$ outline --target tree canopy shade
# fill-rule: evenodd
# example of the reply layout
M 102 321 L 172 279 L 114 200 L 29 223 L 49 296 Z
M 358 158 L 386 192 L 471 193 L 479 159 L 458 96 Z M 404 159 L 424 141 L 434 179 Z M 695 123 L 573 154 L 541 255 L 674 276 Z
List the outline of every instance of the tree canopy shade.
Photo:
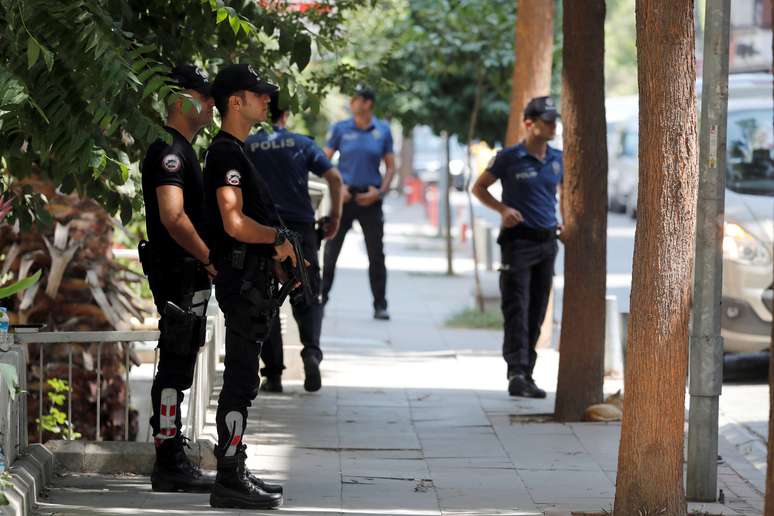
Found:
M 287 2 L 261 0 L 0 0 L 0 171 L 4 176 L 25 177 L 34 170 L 51 179 L 65 193 L 76 191 L 97 200 L 112 213 L 120 212 L 123 222 L 130 220 L 133 212 L 142 207 L 133 187 L 138 161 L 147 144 L 160 135 L 164 106 L 180 93 L 163 79 L 170 66 L 180 62 L 196 62 L 212 73 L 224 62 L 246 61 L 282 87 L 281 102 L 296 110 L 317 110 L 324 90 L 358 73 L 350 64 L 305 71 L 316 47 L 318 54 L 332 53 L 342 45 L 341 21 L 348 10 L 372 5 L 376 0 L 320 0 L 305 11 L 287 8 Z M 14 214 L 27 223 L 44 210 L 34 210 L 35 196 L 28 191 L 16 196 Z
M 509 109 L 510 75 L 514 60 L 512 31 L 503 29 L 514 25 L 516 13 L 513 0 L 492 0 L 485 2 L 465 0 L 412 0 L 405 8 L 403 16 L 395 20 L 388 34 L 393 50 L 385 62 L 384 77 L 394 84 L 394 90 L 381 95 L 378 108 L 381 112 L 396 119 L 406 128 L 422 124 L 428 125 L 436 132 L 446 131 L 464 142 L 468 140 L 471 114 L 478 91 L 480 95 L 480 112 L 473 137 L 495 144 L 504 138 L 503 122 L 507 120 Z

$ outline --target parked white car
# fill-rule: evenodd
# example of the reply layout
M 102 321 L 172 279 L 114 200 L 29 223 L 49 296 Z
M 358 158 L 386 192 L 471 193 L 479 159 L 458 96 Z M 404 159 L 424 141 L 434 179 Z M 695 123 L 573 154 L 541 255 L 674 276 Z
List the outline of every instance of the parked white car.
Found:
M 755 352 L 767 350 L 771 344 L 772 304 L 772 246 L 774 239 L 774 162 L 771 157 L 774 143 L 772 92 L 772 76 L 768 74 L 746 74 L 742 77 L 730 77 L 727 134 L 727 162 L 723 259 L 722 308 L 721 328 L 726 352 Z M 638 127 L 635 116 L 629 123 L 620 125 L 615 141 L 619 142 L 618 151 L 611 159 L 611 168 L 616 166 L 621 198 L 627 213 L 636 217 L 638 165 L 637 153 Z M 626 193 L 626 179 L 630 180 Z

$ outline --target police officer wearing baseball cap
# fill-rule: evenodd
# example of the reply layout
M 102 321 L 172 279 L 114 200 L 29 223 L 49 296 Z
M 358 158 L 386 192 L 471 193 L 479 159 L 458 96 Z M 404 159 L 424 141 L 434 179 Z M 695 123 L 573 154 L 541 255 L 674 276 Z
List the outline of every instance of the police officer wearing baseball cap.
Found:
M 277 313 L 277 304 L 273 299 L 277 278 L 281 273 L 276 265 L 287 259 L 296 262 L 296 256 L 285 231 L 272 225 L 273 206 L 266 185 L 244 151 L 243 144 L 253 126 L 267 118 L 270 95 L 278 90 L 275 86 L 261 79 L 250 65 L 234 64 L 225 67 L 218 73 L 212 86 L 212 95 L 222 120 L 221 130 L 214 138 L 205 155 L 205 194 L 208 213 L 208 235 L 213 263 L 219 272 L 215 280 L 215 292 L 218 303 L 225 316 L 225 366 L 216 415 L 218 441 L 215 451 L 217 462 L 217 476 L 210 498 L 212 507 L 260 509 L 277 508 L 282 502 L 282 486 L 264 483 L 246 469 L 246 446 L 242 443 L 247 421 L 247 409 L 258 393 L 259 381 L 258 369 L 262 343 L 266 338 Z
M 338 122 L 331 128 L 324 151 L 329 158 L 339 151 L 339 167 L 344 182 L 342 218 L 338 234 L 326 243 L 324 254 L 323 279 L 323 304 L 327 301 L 334 279 L 336 263 L 347 233 L 357 219 L 363 231 L 369 263 L 369 279 L 373 297 L 374 319 L 388 320 L 390 316 L 387 308 L 386 289 L 387 274 L 383 246 L 384 220 L 382 200 L 389 190 L 395 170 L 392 134 L 388 123 L 377 118 L 373 114 L 376 97 L 372 89 L 359 84 L 350 101 L 352 118 Z M 385 164 L 385 174 L 383 179 L 380 171 L 380 165 L 383 160 Z
M 320 337 L 323 312 L 320 300 L 320 270 L 317 258 L 320 242 L 315 226 L 315 214 L 310 198 L 308 185 L 310 172 L 326 180 L 330 194 L 330 211 L 325 221 L 323 238 L 329 239 L 337 233 L 341 212 L 341 175 L 311 138 L 289 131 L 286 126 L 289 113 L 279 107 L 279 95 L 274 93 L 269 106 L 273 128 L 273 132 L 261 131 L 248 137 L 245 146 L 248 156 L 268 185 L 277 213 L 272 222 L 283 225 L 300 235 L 304 257 L 311 263 L 307 272 L 313 297 L 311 304 L 307 304 L 301 295 L 291 298 L 292 311 L 298 325 L 300 337 L 303 347 L 301 353 L 305 374 L 304 388 L 311 392 L 319 390 L 322 385 L 319 365 L 324 355 L 320 347 Z M 262 349 L 263 362 L 261 391 L 282 392 L 281 374 L 284 368 L 284 358 L 280 325 L 276 323 Z
M 160 317 L 159 359 L 157 372 L 151 388 L 152 414 L 150 421 L 156 443 L 156 458 L 151 479 L 153 491 L 209 492 L 214 481 L 214 475 L 203 473 L 186 458 L 181 430 L 180 404 L 183 399 L 183 391 L 191 387 L 198 350 L 204 343 L 205 313 L 211 290 L 210 277 L 217 273 L 209 261 L 209 249 L 205 242 L 204 186 L 201 168 L 191 143 L 200 129 L 211 122 L 213 105 L 206 73 L 191 64 L 174 66 L 167 79 L 182 91 L 167 107 L 166 131 L 169 135 L 169 143 L 159 138 L 149 147 L 141 166 L 143 196 L 146 209 L 146 225 L 149 242 L 143 241 L 140 247 L 140 255 Z
M 558 251 L 557 234 L 562 229 L 556 215 L 557 189 L 563 178 L 562 152 L 547 145 L 556 134 L 556 122 L 559 117 L 554 100 L 550 97 L 544 96 L 531 99 L 524 110 L 524 122 L 526 133 L 524 141 L 499 152 L 473 185 L 473 193 L 483 204 L 499 213 L 501 217 L 501 228 L 498 242 L 501 247 L 501 263 L 500 287 L 504 320 L 503 355 L 507 365 L 508 390 L 510 395 L 537 398 L 544 398 L 547 394 L 534 383 L 533 373 L 537 356 L 535 349 L 546 312 L 553 279 L 555 258 Z M 502 201 L 495 199 L 487 189 L 497 180 L 502 181 Z

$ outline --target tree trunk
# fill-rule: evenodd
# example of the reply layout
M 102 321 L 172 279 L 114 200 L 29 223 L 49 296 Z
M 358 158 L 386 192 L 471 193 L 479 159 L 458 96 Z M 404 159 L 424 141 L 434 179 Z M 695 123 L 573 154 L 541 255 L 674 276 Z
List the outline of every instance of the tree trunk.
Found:
M 509 147 L 523 139 L 523 110 L 529 99 L 537 96 L 548 95 L 550 91 L 553 43 L 554 0 L 530 0 L 517 2 L 517 18 L 515 32 L 515 64 L 513 72 L 509 117 L 505 142 Z
M 398 171 L 399 175 L 398 191 L 402 193 L 406 183 L 406 180 L 413 172 L 414 143 L 412 138 L 413 128 L 404 128 L 403 133 L 402 142 L 400 150 L 400 162 Z
M 687 511 L 683 483 L 683 453 L 687 351 L 695 236 L 697 181 L 697 147 L 693 7 L 693 1 L 637 0 L 636 13 L 640 104 L 639 139 L 639 187 L 629 330 L 624 409 L 616 486 L 615 515 L 662 514 L 666 516 L 684 516 Z
M 563 33 L 563 84 L 562 107 L 565 167 L 562 194 L 562 202 L 564 209 L 565 280 L 558 383 L 555 416 L 562 421 L 580 421 L 586 408 L 602 401 L 605 334 L 607 154 L 604 90 L 604 34 L 605 0 L 588 0 L 581 3 L 574 0 L 564 0 Z

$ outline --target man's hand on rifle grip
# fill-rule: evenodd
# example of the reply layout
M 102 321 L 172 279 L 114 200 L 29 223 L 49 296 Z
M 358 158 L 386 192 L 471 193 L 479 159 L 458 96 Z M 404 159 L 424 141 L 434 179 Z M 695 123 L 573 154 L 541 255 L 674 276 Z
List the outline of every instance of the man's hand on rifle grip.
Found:
M 289 258 L 290 258 L 293 267 L 295 267 L 297 263 L 297 258 L 293 246 L 289 240 L 285 240 L 282 244 L 274 247 L 275 251 L 273 258 L 276 261 L 280 263 Z

